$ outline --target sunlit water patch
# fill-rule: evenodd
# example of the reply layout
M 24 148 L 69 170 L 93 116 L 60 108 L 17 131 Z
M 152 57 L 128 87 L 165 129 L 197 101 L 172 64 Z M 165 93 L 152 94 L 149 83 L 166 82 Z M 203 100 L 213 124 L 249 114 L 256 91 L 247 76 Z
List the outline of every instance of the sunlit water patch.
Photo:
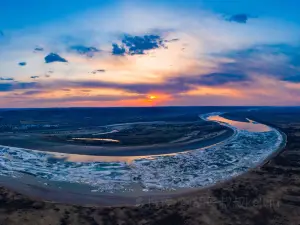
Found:
M 120 143 L 120 141 L 118 140 L 113 139 L 99 138 L 72 138 L 72 140 L 87 141 L 93 142 L 94 141 L 100 141 L 107 142 Z
M 54 181 L 64 181 L 72 183 L 79 183 L 91 185 L 95 190 L 112 192 L 117 191 L 132 190 L 134 186 L 138 186 L 145 191 L 153 190 L 168 190 L 173 189 L 205 186 L 231 177 L 239 174 L 253 167 L 265 159 L 272 153 L 279 148 L 283 140 L 282 135 L 275 129 L 251 121 L 247 124 L 225 119 L 217 114 L 207 114 L 202 116 L 203 119 L 216 121 L 234 129 L 235 133 L 232 137 L 218 144 L 202 149 L 198 149 L 182 153 L 161 156 L 139 157 L 125 157 L 127 160 L 121 157 L 108 157 L 110 161 L 101 156 L 87 156 L 42 152 L 10 147 L 0 147 L 0 165 L 2 168 L 0 174 L 8 176 L 14 176 L 19 177 L 24 173 L 49 180 Z
M 270 128 L 267 126 L 263 124 L 257 123 L 254 121 L 248 119 L 247 118 L 248 122 L 243 122 L 231 120 L 224 118 L 219 115 L 210 115 L 212 116 L 208 116 L 206 119 L 210 121 L 214 121 L 226 124 L 228 125 L 228 124 L 237 129 L 241 130 L 245 130 L 251 132 L 265 132 L 270 131 Z

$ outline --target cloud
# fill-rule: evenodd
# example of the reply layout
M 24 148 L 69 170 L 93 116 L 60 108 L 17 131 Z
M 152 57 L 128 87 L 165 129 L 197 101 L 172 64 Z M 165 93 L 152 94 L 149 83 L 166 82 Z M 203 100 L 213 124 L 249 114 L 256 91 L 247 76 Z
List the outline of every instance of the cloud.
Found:
M 249 18 L 250 17 L 246 14 L 235 14 L 228 18 L 228 21 L 240 23 L 244 23 L 243 24 L 247 23 L 247 22 Z
M 32 91 L 27 91 L 20 94 L 21 95 L 34 95 L 38 94 L 49 93 L 47 91 L 39 90 L 30 90 Z
M 291 76 L 282 78 L 282 81 L 286 81 L 294 83 L 300 83 L 300 73 L 294 76 Z
M 194 80 L 197 83 L 203 85 L 212 86 L 216 86 L 225 84 L 230 83 L 242 82 L 246 81 L 250 81 L 250 79 L 247 75 L 243 74 L 238 74 L 220 73 L 212 73 L 208 74 L 201 76 Z M 192 81 L 193 83 L 193 78 Z
M 121 56 L 125 55 L 126 50 L 125 50 L 124 46 L 119 46 L 118 44 L 114 43 L 112 45 L 112 54 L 115 55 L 119 55 Z
M 39 76 L 32 76 L 29 78 L 35 79 L 39 78 Z
M 97 69 L 99 70 L 95 70 L 91 72 L 92 74 L 101 73 L 107 72 L 103 69 Z
M 40 98 L 35 99 L 35 95 L 44 94 L 50 93 L 46 91 L 27 91 L 20 94 L 11 95 L 3 97 L 12 100 L 20 100 L 20 96 L 22 96 L 27 100 L 27 104 L 30 103 L 36 103 L 36 102 L 44 104 L 55 103 L 55 104 L 59 103 L 63 103 L 66 105 L 76 102 L 104 102 L 119 101 L 120 99 L 118 96 L 114 95 L 104 95 L 84 96 L 83 95 L 77 96 L 69 96 L 49 97 L 45 100 Z M 132 100 L 136 99 L 136 96 L 122 96 L 122 100 Z
M 0 83 L 0 92 L 4 92 L 14 90 L 12 88 L 12 84 L 6 83 Z
M 210 86 L 215 87 L 233 83 L 243 83 L 251 81 L 251 78 L 244 74 L 219 73 L 209 73 L 207 74 L 200 75 L 194 76 L 180 76 L 167 79 L 160 87 L 160 91 L 168 90 L 169 93 L 178 93 L 188 91 L 193 89 L 198 86 Z
M 88 47 L 81 45 L 75 45 L 68 48 L 72 51 L 74 51 L 81 55 L 84 55 L 88 57 L 93 57 L 95 53 L 97 53 L 101 51 L 95 47 Z
M 61 62 L 68 62 L 68 61 L 57 54 L 55 53 L 51 53 L 44 58 L 46 63 Z
M 237 83 L 244 83 L 252 80 L 251 78 L 244 74 L 230 73 L 207 73 L 209 74 L 195 75 L 179 75 L 175 77 L 170 77 L 159 83 L 154 82 L 152 83 L 121 83 L 104 81 L 94 80 L 85 80 L 77 81 L 65 80 L 45 81 L 42 83 L 37 83 L 11 84 L 2 87 L 3 90 L 8 91 L 13 91 L 19 89 L 49 90 L 56 90 L 77 88 L 84 89 L 116 89 L 125 91 L 129 93 L 142 94 L 148 94 L 152 92 L 156 92 L 174 95 L 186 92 L 194 89 L 200 86 L 207 86 L 216 87 L 228 84 Z M 32 76 L 33 79 L 38 78 L 38 76 Z M 122 96 L 118 96 L 119 98 Z
M 179 38 L 173 38 L 175 39 L 165 40 L 163 41 L 168 42 L 170 43 L 171 42 L 176 42 L 180 40 Z
M 39 52 L 44 51 L 44 48 L 40 47 L 36 47 L 34 50 L 35 52 Z
M 76 96 L 64 97 L 49 99 L 50 103 L 51 101 L 56 102 L 80 102 L 84 101 L 91 102 L 99 102 L 112 101 L 116 101 L 120 100 L 120 98 L 119 96 L 111 95 L 97 95 L 95 96 Z M 137 97 L 135 96 L 122 96 L 122 100 L 129 99 L 134 99 Z
M 25 62 L 19 62 L 18 65 L 21 66 L 26 66 L 28 64 Z
M 0 77 L 0 81 L 13 81 L 15 79 L 10 77 L 9 78 Z
M 165 41 L 159 36 L 157 35 L 151 35 L 137 36 L 125 35 L 123 39 L 122 40 L 122 44 L 120 45 L 113 43 L 112 46 L 113 47 L 112 52 L 113 55 L 123 55 L 127 54 L 128 55 L 138 55 L 145 54 L 147 51 L 155 49 L 162 47 L 166 47 L 164 44 Z M 173 39 L 174 42 L 178 39 Z M 172 40 L 168 41 L 172 43 Z
M 157 92 L 169 94 L 177 94 L 186 92 L 192 90 L 198 86 L 207 86 L 216 87 L 227 84 L 236 83 L 243 83 L 251 81 L 251 78 L 250 78 L 244 74 L 237 74 L 215 73 L 203 74 L 205 75 L 189 76 L 189 75 L 173 77 L 168 78 L 162 82 L 158 83 L 120 83 L 101 81 L 90 80 L 76 81 L 57 80 L 54 84 L 48 83 L 45 87 L 55 86 L 56 89 L 63 88 L 79 88 L 86 89 L 90 88 L 94 89 L 101 88 L 107 88 L 118 89 L 123 90 L 130 93 L 143 94 L 148 94 L 152 92 Z
M 122 42 L 127 48 L 127 53 L 131 55 L 140 54 L 144 54 L 145 52 L 146 51 L 159 48 L 162 47 L 164 47 L 164 42 L 160 36 L 156 35 L 135 36 L 126 35 L 125 36 L 122 40 Z
M 270 45 L 264 44 L 266 45 L 257 45 L 250 48 L 239 50 L 229 52 L 221 55 L 221 57 L 227 57 L 230 62 L 220 64 L 219 68 L 224 71 L 238 72 L 238 73 L 242 72 L 253 74 L 261 74 L 269 77 L 274 78 L 285 81 L 296 82 L 300 82 L 300 47 L 298 46 L 287 45 L 285 44 Z
M 15 82 L 11 83 L 0 83 L 0 92 L 10 92 L 15 90 L 24 89 L 41 88 L 43 88 L 38 83 L 34 82 Z

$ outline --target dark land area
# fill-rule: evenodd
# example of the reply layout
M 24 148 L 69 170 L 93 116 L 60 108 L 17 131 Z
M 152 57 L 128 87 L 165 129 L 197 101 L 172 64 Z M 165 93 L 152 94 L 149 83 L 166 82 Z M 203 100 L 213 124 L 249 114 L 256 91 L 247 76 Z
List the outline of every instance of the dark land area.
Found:
M 278 129 L 287 135 L 287 144 L 284 149 L 273 156 L 261 166 L 228 181 L 217 184 L 211 187 L 191 192 L 179 197 L 156 201 L 150 198 L 138 198 L 135 206 L 106 207 L 96 206 L 86 206 L 62 204 L 41 201 L 43 199 L 32 199 L 3 187 L 0 188 L 0 224 L 7 225 L 13 224 L 62 225 L 70 224 L 79 225 L 89 224 L 94 225 L 98 224 L 141 225 L 196 225 L 200 224 L 207 225 L 235 224 L 244 225 L 257 225 L 278 224 L 299 225 L 300 216 L 300 108 L 292 107 L 288 108 L 274 107 L 242 112 L 228 113 L 226 117 L 242 120 L 246 118 L 269 125 Z M 214 111 L 223 111 L 217 109 Z
M 228 138 L 233 134 L 232 130 L 213 122 L 204 121 L 199 118 L 199 114 L 213 111 L 215 107 L 163 107 L 159 108 L 78 108 L 56 109 L 26 109 L 4 110 L 0 111 L 0 145 L 32 149 L 44 151 L 70 153 L 77 154 L 111 156 L 133 156 L 163 154 L 185 151 L 201 147 L 205 147 Z M 228 111 L 243 109 L 240 107 L 230 107 Z

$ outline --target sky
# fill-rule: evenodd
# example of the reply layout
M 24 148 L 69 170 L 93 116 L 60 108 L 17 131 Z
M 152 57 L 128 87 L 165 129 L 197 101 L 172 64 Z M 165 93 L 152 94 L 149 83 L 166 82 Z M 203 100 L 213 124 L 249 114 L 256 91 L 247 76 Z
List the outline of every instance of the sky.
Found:
M 205 106 L 248 105 L 279 106 L 300 104 L 300 17 L 298 13 L 300 2 L 296 0 L 197 0 L 154 0 L 150 1 L 138 0 L 63 0 L 42 1 L 38 0 L 2 0 L 0 4 L 0 108 L 41 107 L 109 107 L 134 106 Z

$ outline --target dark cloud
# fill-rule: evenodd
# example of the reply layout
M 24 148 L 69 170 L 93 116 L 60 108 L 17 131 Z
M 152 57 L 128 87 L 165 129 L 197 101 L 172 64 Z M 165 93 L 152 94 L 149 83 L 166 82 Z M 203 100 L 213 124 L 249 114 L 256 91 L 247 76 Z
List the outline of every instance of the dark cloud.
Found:
M 300 82 L 300 47 L 280 44 L 275 45 L 260 45 L 254 46 L 250 48 L 231 52 L 221 56 L 226 57 L 232 59 L 232 62 L 228 63 L 224 63 L 219 66 L 223 71 L 237 72 L 239 73 L 243 71 L 249 73 L 261 74 L 265 76 L 269 76 L 280 80 L 294 82 Z
M 35 79 L 39 78 L 39 76 L 32 76 L 29 78 Z
M 134 93 L 142 94 L 146 94 L 150 92 L 163 91 L 164 93 L 175 94 L 185 92 L 193 89 L 197 86 L 215 86 L 233 83 L 245 83 L 252 80 L 244 74 L 238 74 L 216 73 L 211 73 L 207 74 L 195 76 L 181 76 L 170 78 L 161 83 L 139 83 L 129 84 L 115 83 L 100 81 L 75 81 L 71 82 L 63 81 L 54 83 L 57 86 L 65 87 L 88 88 L 111 88 L 125 90 Z
M 164 42 L 160 36 L 156 35 L 135 36 L 134 36 L 127 35 L 123 38 L 122 42 L 128 49 L 128 54 L 132 55 L 139 54 L 144 54 L 145 52 L 146 51 L 159 48 L 160 47 L 164 47 Z
M 174 39 L 166 40 L 164 41 L 166 42 L 170 42 L 168 43 L 172 42 L 176 42 L 180 40 L 181 39 L 175 38 Z
M 41 101 L 45 102 L 46 100 L 47 104 L 49 102 L 59 103 L 58 102 L 64 103 L 79 102 L 99 102 L 112 101 L 116 101 L 120 100 L 120 96 L 112 95 L 97 95 L 95 96 L 69 96 L 57 98 L 47 98 L 45 101 L 44 99 Z M 136 96 L 122 96 L 121 100 L 136 99 Z M 35 101 L 36 103 L 36 100 Z
M 28 64 L 25 62 L 19 62 L 18 65 L 21 66 L 26 66 Z
M 192 89 L 196 86 L 219 86 L 232 83 L 245 83 L 252 80 L 252 79 L 245 74 L 241 73 L 240 74 L 236 73 L 208 73 L 210 74 L 206 74 L 195 76 L 180 76 L 172 78 L 170 78 L 163 84 L 162 85 L 161 90 L 164 90 L 164 86 L 166 86 L 169 93 L 170 92 L 175 93 L 176 91 L 181 92 L 187 91 Z
M 50 70 L 45 74 L 46 79 L 47 78 L 51 77 L 51 75 L 49 75 L 54 73 L 54 71 Z
M 34 51 L 39 52 L 44 51 L 44 48 L 40 47 L 36 47 L 34 50 Z
M 247 23 L 247 22 L 249 18 L 250 17 L 246 14 L 235 14 L 228 18 L 228 21 L 240 23 L 244 23 L 243 24 Z
M 41 88 L 42 88 L 42 86 L 35 82 L 13 82 L 9 83 L 0 83 L 0 92 L 8 92 L 16 90 L 24 89 Z
M 19 95 L 32 95 L 44 93 L 49 93 L 47 91 L 39 90 L 32 90 L 30 91 L 23 92 L 22 94 Z
M 184 84 L 180 84 L 179 82 L 175 80 L 176 81 L 172 81 L 169 83 L 167 82 L 159 84 L 155 83 L 155 84 L 148 83 L 150 84 L 139 83 L 133 84 L 125 84 L 115 83 L 100 81 L 77 81 L 69 82 L 63 81 L 58 85 L 64 86 L 68 85 L 68 87 L 87 88 L 109 88 L 125 90 L 130 92 L 142 94 L 146 94 L 153 91 L 162 91 L 162 90 L 166 93 L 183 92 L 181 91 L 189 90 L 188 86 Z
M 107 71 L 103 69 L 102 69 L 97 69 L 99 70 L 95 70 L 91 72 L 92 74 L 103 73 Z
M 118 44 L 114 43 L 112 45 L 112 54 L 115 55 L 121 55 L 121 56 L 125 55 L 126 51 L 124 47 L 125 46 L 119 46 Z
M 10 77 L 9 78 L 0 77 L 0 81 L 13 81 L 15 79 Z
M 237 74 L 219 73 L 211 73 L 201 76 L 200 76 L 196 79 L 194 81 L 199 84 L 203 85 L 212 86 L 216 86 L 225 84 L 230 83 L 239 82 L 250 81 L 250 79 L 247 75 L 243 74 Z
M 129 54 L 127 55 L 145 54 L 145 52 L 150 50 L 155 49 L 162 47 L 165 47 L 164 42 L 165 42 L 160 36 L 156 35 L 133 36 L 129 35 L 125 35 L 123 39 L 122 40 L 122 45 L 119 45 L 115 43 L 112 44 L 113 49 L 112 50 L 112 54 L 115 55 L 122 55 Z
M 12 84 L 8 83 L 0 83 L 0 92 L 7 92 L 12 90 Z
M 45 59 L 45 63 L 61 62 L 68 62 L 68 61 L 57 54 L 55 53 L 51 53 L 44 58 Z
M 95 47 L 88 47 L 81 45 L 75 45 L 68 48 L 72 51 L 74 51 L 81 55 L 84 55 L 88 57 L 93 57 L 95 53 L 97 53 L 101 51 Z
M 242 83 L 247 84 L 247 82 L 252 80 L 249 77 L 243 74 L 214 73 L 205 74 L 196 76 L 182 75 L 166 79 L 163 83 L 135 83 L 129 84 L 90 80 L 83 81 L 79 81 L 59 80 L 42 83 L 33 82 L 29 83 L 21 83 L 17 82 L 6 84 L 0 84 L 0 90 L 5 92 L 12 91 L 22 89 L 31 89 L 27 91 L 45 91 L 54 89 L 58 89 L 68 91 L 73 88 L 79 88 L 82 90 L 87 90 L 91 88 L 110 88 L 122 90 L 127 91 L 133 93 L 144 95 L 153 92 L 162 92 L 174 95 L 186 92 L 193 89 L 198 86 L 212 86 L 214 87 L 234 83 Z M 30 93 L 38 93 L 36 92 L 27 92 Z
M 112 101 L 116 101 L 120 100 L 120 97 L 115 95 L 106 95 L 86 96 L 82 95 L 78 96 L 62 96 L 59 98 L 51 97 L 46 99 L 40 98 L 36 98 L 31 95 L 33 95 L 41 93 L 47 93 L 49 92 L 39 91 L 29 91 L 21 94 L 16 93 L 12 95 L 8 95 L 3 97 L 8 99 L 15 100 L 20 100 L 21 95 L 22 96 L 22 100 L 26 100 L 27 103 L 41 103 L 41 104 L 45 103 L 49 103 L 54 102 L 52 103 L 57 103 L 88 102 L 99 102 Z M 135 99 L 136 99 L 136 96 L 122 96 L 122 100 Z
M 300 83 L 300 73 L 294 76 L 284 77 L 280 80 L 285 81 L 296 83 Z

